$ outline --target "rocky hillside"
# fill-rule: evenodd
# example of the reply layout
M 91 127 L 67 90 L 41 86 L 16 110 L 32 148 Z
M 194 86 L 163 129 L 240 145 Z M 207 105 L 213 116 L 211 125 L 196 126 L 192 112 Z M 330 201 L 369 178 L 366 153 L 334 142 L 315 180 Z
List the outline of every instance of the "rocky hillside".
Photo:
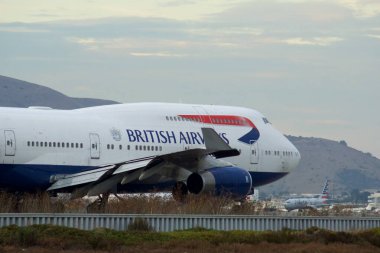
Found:
M 348 146 L 345 141 L 338 142 L 330 140 L 318 138 L 311 138 L 288 136 L 289 140 L 297 147 L 301 154 L 301 161 L 298 168 L 282 179 L 274 183 L 261 188 L 266 193 L 270 193 L 274 192 L 279 193 L 283 192 L 296 193 L 320 193 L 322 189 L 326 177 L 332 180 L 332 187 L 335 193 L 349 192 L 354 189 L 364 190 L 365 189 L 380 189 L 380 160 L 368 153 L 364 153 Z
M 31 83 L 7 77 L 0 75 L 0 106 L 7 107 L 18 107 L 41 106 L 45 106 L 57 109 L 71 109 L 116 103 L 113 101 L 97 99 L 85 98 L 75 98 L 69 97 L 52 89 L 46 87 Z

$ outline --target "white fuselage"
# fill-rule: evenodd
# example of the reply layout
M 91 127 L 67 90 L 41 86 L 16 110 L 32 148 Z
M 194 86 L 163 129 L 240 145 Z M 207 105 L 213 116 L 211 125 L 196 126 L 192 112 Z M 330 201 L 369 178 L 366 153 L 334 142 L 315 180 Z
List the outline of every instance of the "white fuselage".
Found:
M 297 149 L 258 112 L 247 108 L 223 106 L 197 105 L 154 103 L 136 103 L 93 107 L 73 110 L 57 110 L 45 108 L 0 108 L 0 188 L 15 190 L 25 190 L 46 189 L 49 185 L 49 178 L 54 175 L 75 173 L 96 168 L 104 165 L 113 164 L 135 159 L 172 153 L 204 146 L 201 127 L 211 127 L 232 147 L 241 151 L 241 155 L 222 159 L 250 172 L 255 186 L 262 185 L 273 181 L 285 175 L 298 165 L 300 155 Z M 255 128 L 252 135 L 246 134 Z

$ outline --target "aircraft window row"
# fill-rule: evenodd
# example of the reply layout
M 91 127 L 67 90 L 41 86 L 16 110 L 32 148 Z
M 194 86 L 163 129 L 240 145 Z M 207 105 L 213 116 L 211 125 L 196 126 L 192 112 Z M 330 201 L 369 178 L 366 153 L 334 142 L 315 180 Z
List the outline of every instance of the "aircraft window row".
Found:
M 226 119 L 210 118 L 212 119 L 210 119 L 213 124 L 227 124 L 244 125 L 246 122 L 244 120 Z M 202 122 L 202 121 L 200 117 L 196 117 L 186 118 L 175 116 L 166 116 L 166 120 L 169 121 L 191 121 Z
M 107 144 L 107 148 L 108 150 L 112 150 L 117 149 L 117 145 L 111 144 Z M 123 149 L 123 147 L 120 143 L 120 145 L 118 145 L 118 149 L 121 150 Z M 127 145 L 127 150 L 130 150 L 130 145 Z
M 212 123 L 219 124 L 230 124 L 241 125 L 245 124 L 245 121 L 241 120 L 227 119 L 220 119 L 216 118 L 214 119 L 215 118 L 211 119 Z
M 298 152 L 286 151 L 282 151 L 282 154 L 284 156 L 299 156 L 299 153 Z M 280 156 L 281 152 L 281 151 L 275 151 L 265 150 L 265 155 L 272 155 L 272 152 L 274 156 Z M 253 152 L 252 153 L 253 155 Z
M 169 121 L 192 121 L 192 120 L 199 121 L 200 123 L 200 118 L 199 120 L 195 119 L 197 118 L 191 119 L 177 116 L 166 116 L 166 120 Z
M 31 141 L 27 141 L 27 146 L 30 147 L 50 147 L 67 148 L 83 148 L 83 143 L 78 143 L 60 142 L 46 142 Z
M 135 150 L 146 151 L 162 151 L 162 146 L 154 146 L 140 145 L 136 145 L 135 148 Z

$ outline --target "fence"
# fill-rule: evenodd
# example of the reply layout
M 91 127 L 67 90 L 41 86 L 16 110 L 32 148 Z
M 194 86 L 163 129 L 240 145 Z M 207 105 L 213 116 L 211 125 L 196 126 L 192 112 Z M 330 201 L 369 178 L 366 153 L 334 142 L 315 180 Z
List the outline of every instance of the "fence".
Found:
M 188 229 L 196 227 L 219 230 L 253 230 L 258 231 L 271 230 L 276 231 L 285 228 L 299 230 L 303 230 L 313 226 L 334 231 L 341 231 L 362 230 L 380 227 L 380 217 L 297 217 L 275 216 L 218 215 L 153 215 L 107 214 L 55 214 L 10 213 L 6 214 L 0 214 L 0 227 L 11 225 L 26 226 L 37 224 L 47 224 L 70 227 L 86 230 L 90 230 L 101 227 L 116 230 L 126 230 L 129 224 L 137 218 L 145 219 L 156 231 L 163 232 Z

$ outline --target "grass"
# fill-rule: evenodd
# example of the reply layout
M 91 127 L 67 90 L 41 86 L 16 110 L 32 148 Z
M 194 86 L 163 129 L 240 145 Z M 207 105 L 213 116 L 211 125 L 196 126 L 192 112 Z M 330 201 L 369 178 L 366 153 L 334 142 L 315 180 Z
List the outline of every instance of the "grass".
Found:
M 110 198 L 104 212 L 114 214 L 191 214 L 248 215 L 278 215 L 284 213 L 280 211 L 266 211 L 265 204 L 262 202 L 244 203 L 239 205 L 232 199 L 227 197 L 217 197 L 209 195 L 188 195 L 184 201 L 179 202 L 170 197 L 163 197 L 157 194 L 137 194 L 128 196 L 121 198 Z M 88 199 L 84 198 L 71 200 L 68 195 L 57 197 L 51 197 L 46 193 L 28 194 L 24 194 L 21 199 L 10 193 L 0 192 L 0 213 L 83 213 L 100 212 L 94 207 L 92 211 L 86 207 L 97 198 Z M 295 215 L 299 216 L 349 216 L 353 214 L 346 211 L 341 207 L 334 207 L 333 209 L 315 210 L 316 209 L 304 210 Z
M 149 195 L 143 194 L 138 195 L 130 195 L 124 198 L 114 198 L 110 199 L 105 211 L 106 213 L 141 214 L 250 214 L 257 213 L 260 209 L 260 205 L 246 204 L 236 206 L 234 200 L 226 197 L 216 197 L 208 195 L 189 195 L 184 202 L 178 202 L 171 198 L 165 198 L 156 194 Z M 81 199 L 72 200 L 68 198 L 51 198 L 47 193 L 27 194 L 23 195 L 21 200 L 17 199 L 15 195 L 4 192 L 0 192 L 0 213 L 11 213 L 15 212 L 28 213 L 83 213 L 87 212 L 87 206 L 91 200 Z
M 115 231 L 107 229 L 96 229 L 92 231 L 85 231 L 71 228 L 47 225 L 35 225 L 27 227 L 11 226 L 0 228 L 0 252 L 10 252 L 14 250 L 27 248 L 29 252 L 38 249 L 42 252 L 51 249 L 58 251 L 85 252 L 93 250 L 97 251 L 130 252 L 137 250 L 141 252 L 151 249 L 155 252 L 278 252 L 290 252 L 380 252 L 380 228 L 359 232 L 334 232 L 316 228 L 309 229 L 305 231 L 295 231 L 286 229 L 277 232 L 233 231 L 215 231 L 198 228 L 189 230 L 170 232 L 159 232 L 134 230 L 120 231 Z M 322 250 L 316 251 L 317 247 Z

